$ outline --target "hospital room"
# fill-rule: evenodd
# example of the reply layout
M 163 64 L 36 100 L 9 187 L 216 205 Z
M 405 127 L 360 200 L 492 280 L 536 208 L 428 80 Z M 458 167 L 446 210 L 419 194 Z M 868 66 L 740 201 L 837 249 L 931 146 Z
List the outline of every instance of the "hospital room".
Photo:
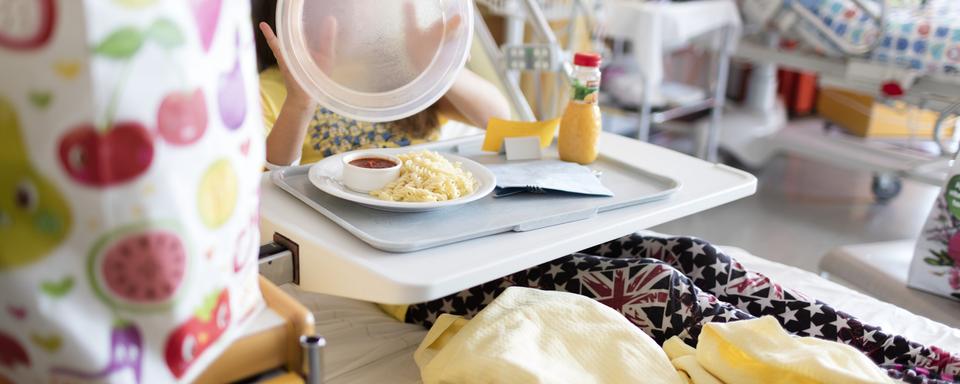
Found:
M 960 383 L 960 162 L 960 1 L 937 0 L 0 0 L 0 378 L 0 384 L 41 383 L 427 383 L 661 383 L 668 384 L 813 383 Z

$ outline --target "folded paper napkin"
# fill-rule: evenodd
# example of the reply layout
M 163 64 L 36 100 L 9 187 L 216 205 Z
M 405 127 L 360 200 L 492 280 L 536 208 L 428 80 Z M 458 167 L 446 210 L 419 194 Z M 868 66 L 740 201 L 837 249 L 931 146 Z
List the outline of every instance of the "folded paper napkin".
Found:
M 599 196 L 614 196 L 613 192 L 604 186 L 597 175 L 589 168 L 573 163 L 556 160 L 540 160 L 536 161 L 503 164 L 487 165 L 488 169 L 495 174 L 497 182 L 495 197 L 501 197 L 523 192 L 543 193 L 547 191 L 556 191 L 579 194 Z

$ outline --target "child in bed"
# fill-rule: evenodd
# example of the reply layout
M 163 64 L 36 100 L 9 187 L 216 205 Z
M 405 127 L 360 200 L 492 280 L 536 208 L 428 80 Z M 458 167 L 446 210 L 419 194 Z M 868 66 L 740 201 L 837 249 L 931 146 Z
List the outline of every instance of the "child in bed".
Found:
M 858 347 L 879 364 L 893 362 L 902 364 L 897 369 L 919 366 L 933 373 L 948 373 L 958 369 L 960 356 L 940 354 L 940 350 L 911 343 L 899 336 L 886 334 L 824 304 L 780 286 L 760 275 L 749 271 L 708 243 L 691 237 L 663 238 L 636 234 L 616 240 L 428 302 L 404 306 L 380 305 L 387 313 L 401 321 L 430 327 L 440 314 L 447 313 L 470 318 L 495 299 L 508 286 L 519 286 L 565 291 L 585 295 L 615 309 L 661 344 L 672 336 L 678 336 L 694 346 L 704 323 L 733 321 L 760 316 L 773 316 L 790 332 L 800 335 L 813 335 Z M 457 116 L 481 128 L 490 117 L 509 117 L 509 108 L 505 99 L 493 85 L 464 69 L 450 90 L 437 104 L 418 114 L 400 121 L 378 124 L 351 121 L 319 106 L 300 88 L 287 71 L 272 27 L 275 0 L 267 0 L 261 5 L 254 4 L 254 19 L 260 32 L 257 42 L 261 70 L 261 95 L 268 134 L 267 139 L 267 161 L 277 166 L 313 162 L 336 153 L 362 148 L 403 146 L 437 139 L 441 116 Z M 349 130 L 347 126 L 359 126 L 362 132 L 374 134 L 360 137 Z M 871 343 L 863 342 L 866 334 L 871 335 Z
M 257 33 L 258 63 L 262 72 L 260 76 L 261 98 L 265 123 L 268 130 L 266 149 L 268 164 L 282 166 L 297 163 L 310 163 L 337 153 L 356 149 L 394 147 L 421 143 L 438 139 L 440 128 L 445 118 L 453 118 L 483 128 L 490 117 L 509 118 L 511 110 L 506 99 L 494 85 L 468 70 L 462 70 L 447 93 L 434 105 L 419 113 L 398 121 L 382 123 L 361 122 L 340 116 L 318 105 L 291 77 L 279 49 L 279 42 L 273 30 L 276 0 L 265 0 L 254 3 L 254 19 L 261 33 Z M 415 26 L 412 33 L 426 34 L 437 33 L 436 29 L 417 30 Z M 406 9 L 409 17 L 416 17 L 412 6 Z M 325 25 L 335 29 L 338 24 L 334 21 Z M 323 31 L 332 37 L 336 35 L 334 31 Z

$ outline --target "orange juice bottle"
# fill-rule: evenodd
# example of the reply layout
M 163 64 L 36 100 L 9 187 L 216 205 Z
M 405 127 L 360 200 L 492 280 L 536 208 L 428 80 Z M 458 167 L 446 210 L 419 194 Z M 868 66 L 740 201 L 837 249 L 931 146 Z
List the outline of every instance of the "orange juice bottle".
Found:
M 598 94 L 601 76 L 599 68 L 601 60 L 600 55 L 593 53 L 575 53 L 574 64 L 573 84 L 571 98 L 565 110 L 560 123 L 558 143 L 558 149 L 561 160 L 583 164 L 589 164 L 596 160 L 598 153 L 598 141 L 601 130 L 601 116 L 598 104 Z

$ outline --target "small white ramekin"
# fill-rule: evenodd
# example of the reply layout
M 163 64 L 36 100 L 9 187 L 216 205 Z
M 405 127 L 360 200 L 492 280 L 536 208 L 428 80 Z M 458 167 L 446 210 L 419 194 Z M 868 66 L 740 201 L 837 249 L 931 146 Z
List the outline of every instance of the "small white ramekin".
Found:
M 400 170 L 402 163 L 400 159 L 394 156 L 370 151 L 357 151 L 359 152 L 346 154 L 342 158 L 342 169 L 341 182 L 348 188 L 354 191 L 362 193 L 367 193 L 382 188 L 399 177 Z M 376 158 L 389 160 L 395 163 L 395 166 L 388 168 L 365 168 L 350 164 L 350 162 L 362 158 Z

